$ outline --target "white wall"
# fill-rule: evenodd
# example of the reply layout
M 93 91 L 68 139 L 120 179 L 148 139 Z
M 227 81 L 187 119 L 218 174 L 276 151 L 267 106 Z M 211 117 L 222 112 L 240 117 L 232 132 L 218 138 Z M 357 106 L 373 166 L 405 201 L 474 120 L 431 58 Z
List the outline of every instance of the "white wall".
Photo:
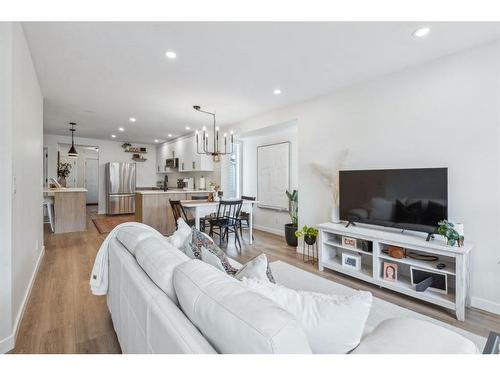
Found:
M 289 141 L 291 157 L 290 160 L 290 190 L 298 189 L 298 129 L 296 120 L 282 124 L 275 125 L 249 134 L 242 135 L 242 195 L 257 196 L 257 147 L 264 145 Z M 284 235 L 284 225 L 292 220 L 287 212 L 280 212 L 275 210 L 256 208 L 254 210 L 254 224 L 256 228 L 278 234 Z
M 109 162 L 131 162 L 132 153 L 124 152 L 121 146 L 123 142 L 93 139 L 89 138 L 75 137 L 74 141 L 76 145 L 85 146 L 95 146 L 99 147 L 99 213 L 105 213 L 105 204 L 106 200 L 105 187 L 105 164 Z M 157 177 L 156 170 L 156 150 L 154 145 L 136 144 L 132 145 L 139 147 L 146 147 L 149 153 L 142 155 L 148 159 L 144 162 L 138 162 L 136 167 L 137 179 L 136 181 L 137 187 L 147 187 L 156 186 Z M 58 144 L 63 143 L 71 143 L 71 137 L 57 135 L 43 134 L 43 145 L 48 148 L 48 176 L 57 178 L 57 158 Z
M 0 217 L 1 228 L 1 280 L 0 351 L 11 350 L 15 335 L 22 313 L 42 252 L 43 225 L 42 220 L 42 153 L 43 99 L 22 27 L 19 23 L 0 23 L 1 47 L 0 70 L 1 84 L 0 95 L 2 123 L 1 187 L 2 213 Z
M 500 254 L 497 236 L 500 226 L 500 90 L 500 42 L 496 42 L 413 67 L 298 104 L 256 117 L 233 126 L 240 133 L 295 119 L 299 128 L 299 224 L 309 224 L 327 221 L 330 214 L 328 191 L 320 179 L 311 169 L 311 162 L 329 163 L 345 148 L 350 149 L 344 168 L 378 168 L 447 166 L 449 170 L 449 219 L 465 223 L 466 240 L 477 244 L 472 254 L 471 293 L 473 306 L 500 313 Z
M 12 99 L 12 23 L 0 22 L 0 139 L 2 139 L 2 147 L 0 147 L 0 208 L 0 262 L 0 315 L 0 353 L 10 350 L 12 346 L 12 310 L 11 295 L 12 289 L 11 285 L 12 263 L 11 257 L 12 209 L 12 115 L 11 105 Z

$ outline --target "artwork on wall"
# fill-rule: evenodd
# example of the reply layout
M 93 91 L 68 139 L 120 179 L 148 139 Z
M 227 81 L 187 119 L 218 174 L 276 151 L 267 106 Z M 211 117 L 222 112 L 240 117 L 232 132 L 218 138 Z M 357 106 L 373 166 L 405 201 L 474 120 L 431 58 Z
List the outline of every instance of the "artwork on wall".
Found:
M 290 141 L 280 143 L 258 146 L 257 149 L 257 198 L 259 202 L 259 207 L 286 211 L 288 208 L 288 201 L 285 192 L 290 189 Z

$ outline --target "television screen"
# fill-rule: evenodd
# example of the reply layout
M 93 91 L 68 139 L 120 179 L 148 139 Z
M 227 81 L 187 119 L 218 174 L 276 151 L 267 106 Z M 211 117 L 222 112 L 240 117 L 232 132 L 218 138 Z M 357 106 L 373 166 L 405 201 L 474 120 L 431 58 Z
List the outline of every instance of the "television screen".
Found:
M 447 177 L 447 168 L 427 168 L 424 169 L 355 170 L 339 172 L 339 195 L 340 199 L 339 210 L 341 220 L 357 223 L 363 223 L 419 231 L 429 233 L 435 233 L 440 220 L 447 219 L 448 210 Z

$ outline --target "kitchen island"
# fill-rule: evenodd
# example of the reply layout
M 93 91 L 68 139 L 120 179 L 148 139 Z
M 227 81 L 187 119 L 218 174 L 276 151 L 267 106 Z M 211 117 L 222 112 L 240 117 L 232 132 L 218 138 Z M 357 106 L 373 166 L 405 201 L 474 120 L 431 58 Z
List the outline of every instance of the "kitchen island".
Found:
M 81 188 L 52 188 L 44 190 L 44 196 L 53 197 L 54 201 L 54 233 L 63 233 L 85 231 L 87 230 L 86 209 L 86 201 L 87 189 Z
M 135 220 L 148 225 L 154 228 L 164 235 L 171 235 L 175 230 L 175 223 L 169 200 L 191 200 L 192 195 L 207 195 L 212 191 L 208 190 L 187 190 L 173 189 L 168 191 L 158 190 L 148 190 L 136 191 L 135 200 Z

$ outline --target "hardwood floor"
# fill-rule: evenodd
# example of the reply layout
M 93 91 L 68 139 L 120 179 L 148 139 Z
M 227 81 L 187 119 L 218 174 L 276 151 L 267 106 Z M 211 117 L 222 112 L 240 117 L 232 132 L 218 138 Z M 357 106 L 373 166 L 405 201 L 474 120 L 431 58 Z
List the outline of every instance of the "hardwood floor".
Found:
M 106 297 L 94 296 L 90 293 L 89 278 L 95 255 L 106 234 L 99 234 L 91 219 L 98 216 L 94 207 L 90 207 L 87 217 L 88 232 L 84 232 L 53 235 L 45 227 L 45 256 L 40 267 L 18 334 L 15 348 L 11 353 L 121 353 L 106 304 Z M 241 253 L 236 250 L 232 241 L 226 250 L 229 256 L 243 263 L 263 252 L 267 254 L 270 261 L 281 260 L 336 282 L 358 289 L 370 291 L 376 296 L 396 304 L 484 336 L 490 331 L 500 331 L 500 317 L 475 309 L 466 309 L 466 320 L 462 322 L 457 321 L 452 313 L 430 305 L 331 271 L 318 272 L 317 267 L 302 262 L 302 255 L 295 253 L 294 249 L 287 246 L 281 237 L 260 231 L 255 231 L 255 241 L 253 245 L 244 244 Z

